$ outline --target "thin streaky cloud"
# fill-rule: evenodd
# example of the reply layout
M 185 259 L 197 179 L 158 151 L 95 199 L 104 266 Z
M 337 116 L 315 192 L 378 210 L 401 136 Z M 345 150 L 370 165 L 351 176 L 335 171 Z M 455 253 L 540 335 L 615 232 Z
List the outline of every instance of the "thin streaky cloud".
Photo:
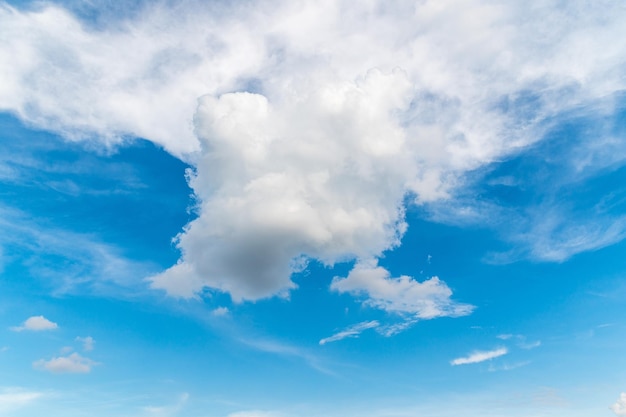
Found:
M 319 345 L 324 345 L 328 343 L 334 342 L 348 338 L 355 338 L 359 336 L 365 330 L 379 327 L 380 323 L 376 320 L 375 320 L 358 323 L 347 328 L 326 338 L 324 338 L 319 341 Z
M 472 353 L 465 357 L 460 357 L 455 359 L 450 362 L 452 366 L 471 364 L 479 363 L 482 362 L 506 355 L 508 352 L 507 348 L 502 347 L 489 351 L 476 351 Z

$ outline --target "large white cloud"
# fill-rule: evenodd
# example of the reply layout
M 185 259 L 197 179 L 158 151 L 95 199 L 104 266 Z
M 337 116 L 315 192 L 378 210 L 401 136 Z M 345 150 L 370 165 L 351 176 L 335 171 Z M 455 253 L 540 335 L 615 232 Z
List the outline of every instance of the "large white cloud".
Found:
M 519 2 L 490 1 L 354 2 L 301 0 L 240 3 L 203 10 L 197 3 L 181 3 L 174 13 L 158 5 L 144 11 L 136 19 L 91 30 L 55 6 L 28 13 L 0 7 L 0 67 L 0 108 L 12 111 L 37 126 L 58 131 L 72 139 L 99 138 L 110 144 L 126 136 L 144 136 L 196 165 L 191 184 L 199 199 L 199 218 L 188 225 L 177 241 L 182 253 L 180 263 L 152 279 L 153 285 L 177 296 L 191 296 L 206 286 L 230 292 L 236 301 L 285 293 L 294 286 L 289 275 L 302 266 L 302 254 L 330 264 L 347 259 L 376 257 L 397 245 L 405 229 L 403 199 L 410 194 L 418 203 L 448 198 L 463 173 L 493 161 L 541 138 L 554 116 L 625 88 L 626 12 L 621 1 Z

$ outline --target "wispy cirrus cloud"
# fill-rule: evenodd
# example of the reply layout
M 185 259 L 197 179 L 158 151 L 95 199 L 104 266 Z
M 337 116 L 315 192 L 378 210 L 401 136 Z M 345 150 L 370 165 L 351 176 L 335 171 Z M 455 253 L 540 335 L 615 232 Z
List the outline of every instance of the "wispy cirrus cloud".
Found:
M 464 357 L 460 357 L 452 360 L 450 364 L 454 366 L 479 363 L 503 356 L 508 353 L 508 348 L 503 347 L 488 351 L 475 351 Z
M 510 340 L 515 341 L 516 345 L 521 349 L 530 350 L 538 347 L 542 344 L 540 340 L 529 341 L 525 335 L 517 334 L 500 334 L 495 337 L 501 340 Z
M 26 406 L 35 402 L 44 396 L 44 392 L 28 390 L 22 388 L 10 387 L 0 388 L 0 412 L 7 413 Z
M 352 325 L 345 329 L 328 337 L 321 339 L 319 342 L 320 345 L 324 345 L 331 342 L 335 342 L 347 338 L 355 338 L 359 336 L 364 330 L 376 328 L 380 326 L 379 322 L 375 320 L 358 323 L 353 325 Z
M 147 262 L 137 261 L 124 257 L 120 249 L 102 241 L 96 236 L 42 225 L 28 218 L 27 213 L 0 205 L 0 244 L 7 252 L 18 253 L 30 262 L 26 263 L 29 272 L 34 276 L 47 279 L 46 284 L 50 286 L 53 292 L 61 294 L 79 291 L 105 293 L 120 293 L 120 288 L 124 289 L 126 295 L 143 290 L 144 284 L 142 278 L 156 267 Z M 59 259 L 65 260 L 65 266 L 61 272 L 57 264 Z
M 302 360 L 313 369 L 328 375 L 336 375 L 336 372 L 320 357 L 318 355 L 298 346 L 272 339 L 259 337 L 253 339 L 239 337 L 237 341 L 251 348 L 259 351 L 287 357 L 298 358 Z

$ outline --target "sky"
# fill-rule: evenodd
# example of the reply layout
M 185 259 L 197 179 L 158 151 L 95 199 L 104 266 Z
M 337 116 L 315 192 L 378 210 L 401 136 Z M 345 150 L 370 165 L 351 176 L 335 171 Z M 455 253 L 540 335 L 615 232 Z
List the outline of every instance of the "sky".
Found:
M 36 1 L 0 0 L 0 415 L 11 417 L 184 417 L 479 417 L 626 416 L 626 47 L 626 5 L 622 1 L 372 0 L 280 0 Z

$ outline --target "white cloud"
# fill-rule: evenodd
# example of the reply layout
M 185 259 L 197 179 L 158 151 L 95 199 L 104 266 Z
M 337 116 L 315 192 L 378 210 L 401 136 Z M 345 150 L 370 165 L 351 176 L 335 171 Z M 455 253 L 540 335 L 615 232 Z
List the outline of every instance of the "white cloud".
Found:
M 402 322 L 391 324 L 382 325 L 376 329 L 378 333 L 386 337 L 390 337 L 397 334 L 402 332 L 410 327 L 418 321 L 418 319 L 413 317 L 408 317 L 410 318 L 405 318 Z
M 517 335 L 509 334 L 501 334 L 496 336 L 496 338 L 503 340 L 508 340 L 514 337 L 517 337 Z
M 472 353 L 465 357 L 456 358 L 449 363 L 454 366 L 459 365 L 480 363 L 489 360 L 505 355 L 509 352 L 506 348 L 502 347 L 494 350 L 488 351 L 476 351 Z
M 615 404 L 614 404 L 610 407 L 613 412 L 618 416 L 626 416 L 626 393 L 621 393 L 619 398 Z
M 219 307 L 211 311 L 211 313 L 213 316 L 220 317 L 226 316 L 230 314 L 230 310 L 226 307 Z
M 359 336 L 364 330 L 375 328 L 381 325 L 377 320 L 373 320 L 359 323 L 351 326 L 329 337 L 321 339 L 319 342 L 320 346 L 328 343 L 338 341 L 347 338 L 354 338 Z
M 366 305 L 392 313 L 410 316 L 410 320 L 421 319 L 432 319 L 438 317 L 457 317 L 470 314 L 475 309 L 472 305 L 457 303 L 451 299 L 452 292 L 448 286 L 436 276 L 422 282 L 420 282 L 409 276 L 392 277 L 386 269 L 377 265 L 376 261 L 362 262 L 356 264 L 346 278 L 335 277 L 331 284 L 331 289 L 363 297 Z
M 89 373 L 96 363 L 90 359 L 83 357 L 77 353 L 73 353 L 67 356 L 55 357 L 49 360 L 41 359 L 33 363 L 33 369 L 44 370 L 54 373 Z
M 20 326 L 11 327 L 11 330 L 18 332 L 25 331 L 38 331 L 53 330 L 58 328 L 57 324 L 47 319 L 43 316 L 33 316 L 29 318 Z
M 88 337 L 76 337 L 75 341 L 82 343 L 83 345 L 83 350 L 87 351 L 91 351 L 94 349 L 95 345 L 95 340 L 90 336 L 86 336 Z
M 144 137 L 195 164 L 196 174 L 190 183 L 199 199 L 198 216 L 178 237 L 181 262 L 152 279 L 152 285 L 176 296 L 190 297 L 205 287 L 230 292 L 236 301 L 284 294 L 296 286 L 289 277 L 302 263 L 292 261 L 305 255 L 329 264 L 350 259 L 375 257 L 398 245 L 405 228 L 403 201 L 410 194 L 420 203 L 449 198 L 465 172 L 500 159 L 541 138 L 554 116 L 625 88 L 626 13 L 619 0 L 604 2 L 600 8 L 581 0 L 556 3 L 537 0 L 521 3 L 475 0 L 426 2 L 285 1 L 214 7 L 202 2 L 186 2 L 173 14 L 162 5 L 147 6 L 135 19 L 91 29 L 57 6 L 44 5 L 27 13 L 4 5 L 0 7 L 0 37 L 10 40 L 0 45 L 0 108 L 13 112 L 31 125 L 59 132 L 72 140 L 85 139 L 117 144 L 126 136 Z M 620 232 L 596 241 L 609 243 L 624 236 Z
M 0 412 L 8 412 L 25 406 L 34 402 L 43 396 L 43 393 L 35 391 L 29 391 L 18 388 L 0 388 Z

